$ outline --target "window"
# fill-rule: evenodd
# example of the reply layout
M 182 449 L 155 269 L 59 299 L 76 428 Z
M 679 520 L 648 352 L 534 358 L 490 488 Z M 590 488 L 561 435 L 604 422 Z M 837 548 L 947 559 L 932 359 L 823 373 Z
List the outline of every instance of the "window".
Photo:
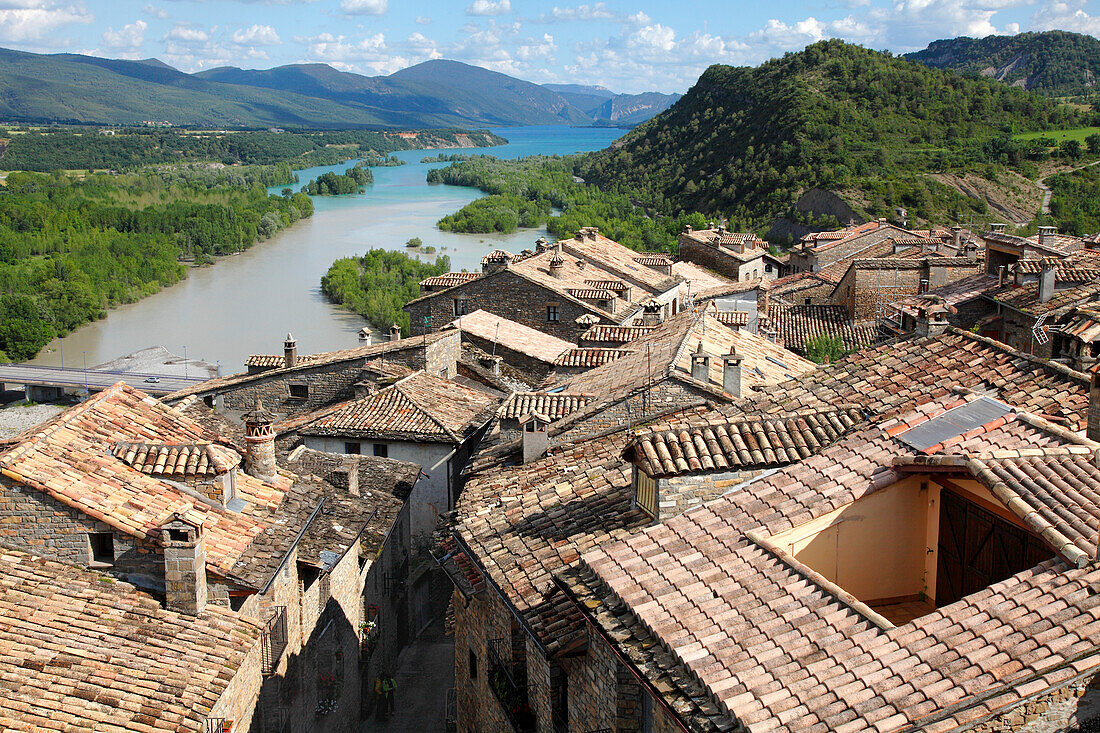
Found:
M 289 396 L 293 399 L 308 399 L 309 395 L 309 384 L 289 384 Z
M 115 558 L 113 533 L 107 532 L 89 534 L 90 551 L 92 558 L 92 562 L 98 564 L 113 564 Z
M 344 450 L 345 454 L 349 454 L 358 455 L 361 453 L 361 447 L 360 443 L 356 442 L 344 442 Z
M 377 457 L 388 457 L 388 444 L 373 444 L 373 455 Z
M 320 576 L 320 569 L 311 565 L 299 563 L 298 567 L 299 573 L 299 579 L 302 586 L 302 592 L 309 591 Z
M 559 313 L 557 305 L 547 305 L 547 322 L 558 322 L 559 318 Z
M 455 316 L 460 316 L 465 315 L 469 312 L 468 303 L 468 299 L 463 297 L 464 298 L 457 298 L 453 299 L 453 312 Z
M 635 504 L 652 517 L 657 518 L 657 483 L 655 479 L 639 469 L 635 467 L 634 472 Z
M 478 659 L 473 649 L 469 649 L 469 675 L 470 679 L 476 679 L 478 672 Z
M 805 305 L 811 305 L 811 298 L 805 298 Z

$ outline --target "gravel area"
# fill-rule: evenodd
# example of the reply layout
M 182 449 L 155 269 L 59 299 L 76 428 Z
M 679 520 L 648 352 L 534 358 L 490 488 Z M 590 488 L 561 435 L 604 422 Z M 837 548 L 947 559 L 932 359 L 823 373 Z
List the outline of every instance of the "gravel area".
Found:
M 39 404 L 37 405 L 13 405 L 0 409 L 0 439 L 10 438 L 47 420 L 66 410 L 68 406 L 51 404 Z

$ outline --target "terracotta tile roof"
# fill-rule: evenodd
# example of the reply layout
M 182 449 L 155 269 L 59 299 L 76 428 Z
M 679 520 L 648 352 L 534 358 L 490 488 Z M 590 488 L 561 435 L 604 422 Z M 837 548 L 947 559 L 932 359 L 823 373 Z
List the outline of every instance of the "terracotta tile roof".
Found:
M 109 730 L 204 731 L 205 719 L 260 638 L 260 625 L 226 609 L 210 605 L 197 617 L 165 610 L 157 600 L 125 583 L 106 580 L 95 572 L 39 559 L 16 551 L 0 550 L 0 685 L 0 729 L 13 730 Z
M 1036 316 L 1063 308 L 1100 299 L 1100 278 L 1077 286 L 1056 289 L 1051 298 L 1045 303 L 1039 302 L 1038 291 L 1038 283 L 1034 282 L 1018 286 L 1009 284 L 986 291 L 985 296 L 1002 305 Z
M 584 332 L 580 337 L 580 341 L 607 342 L 614 342 L 625 343 L 639 338 L 653 331 L 656 326 L 631 326 L 595 325 Z
M 302 435 L 375 438 L 459 443 L 490 418 L 497 405 L 497 400 L 481 391 L 470 389 L 455 382 L 418 372 L 373 395 L 344 403 L 338 408 L 298 428 Z
M 877 231 L 880 227 L 879 223 L 874 221 L 850 227 L 834 232 L 814 232 L 803 236 L 801 240 L 802 245 L 816 252 L 827 250 L 841 243 L 856 239 L 872 232 Z M 913 232 L 888 224 L 885 226 L 893 230 L 897 236 L 914 236 Z
M 639 432 L 627 449 L 628 457 L 653 477 L 665 477 L 697 472 L 735 471 L 746 468 L 775 467 L 791 464 L 815 454 L 845 434 L 862 419 L 861 411 L 854 408 L 829 408 L 821 410 L 809 410 L 800 413 L 727 417 L 715 415 L 671 427 L 658 425 Z
M 931 296 L 937 298 L 946 306 L 954 307 L 977 298 L 987 290 L 997 287 L 997 276 L 982 273 L 969 276 L 919 295 L 909 297 L 901 300 L 898 306 L 906 314 L 916 317 L 918 308 L 928 303 Z
M 590 266 L 594 265 L 611 274 L 611 278 L 589 274 L 586 279 L 618 279 L 643 287 L 652 294 L 658 294 L 669 289 L 675 284 L 675 280 L 637 261 L 638 256 L 656 258 L 662 260 L 659 264 L 672 264 L 670 256 L 664 255 L 641 254 L 597 233 L 591 236 L 579 235 L 573 238 L 558 240 L 564 254 L 582 258 Z
M 747 325 L 749 314 L 747 311 L 718 311 L 715 315 L 718 321 L 724 325 L 729 326 L 743 327 Z
M 285 355 L 257 354 L 252 354 L 246 359 L 245 366 L 252 368 L 283 368 L 285 365 Z M 301 355 L 296 357 L 296 365 L 307 365 L 312 363 L 317 360 L 318 355 Z
M 0 456 L 0 472 L 7 478 L 33 488 L 124 533 L 142 538 L 159 539 L 159 528 L 175 513 L 204 526 L 209 569 L 221 575 L 254 582 L 250 569 L 236 567 L 237 560 L 269 524 L 290 482 L 280 476 L 276 485 L 267 484 L 242 472 L 236 477 L 236 495 L 246 503 L 241 512 L 231 511 L 134 468 L 113 455 L 117 443 L 215 442 L 218 438 L 190 419 L 121 382 L 37 429 Z M 232 455 L 229 448 L 219 448 L 227 458 Z
M 235 452 L 207 443 L 192 443 L 188 444 L 133 442 L 124 441 L 115 444 L 112 451 L 114 455 L 125 463 L 145 474 L 185 477 L 211 477 L 222 474 L 239 463 L 240 457 Z
M 586 347 L 571 349 L 561 354 L 554 362 L 554 366 L 590 368 L 601 366 L 629 353 L 626 349 Z
M 775 332 L 780 342 L 787 348 L 804 353 L 808 342 L 818 337 L 840 337 L 847 351 L 857 350 L 878 341 L 878 327 L 874 321 L 855 323 L 851 318 L 845 305 L 788 305 L 777 303 L 770 306 L 768 329 Z
M 555 393 L 517 392 L 510 396 L 503 404 L 500 411 L 500 417 L 506 419 L 517 420 L 532 412 L 544 415 L 554 421 L 582 408 L 592 399 L 592 395 L 578 394 L 559 392 Z
M 367 345 L 331 352 L 310 355 L 313 361 L 290 368 L 282 367 L 256 374 L 239 373 L 216 378 L 168 395 L 164 399 L 168 401 L 175 401 L 194 394 L 203 394 L 241 385 L 269 379 L 273 377 L 319 366 L 359 360 L 367 361 L 386 354 L 413 349 L 422 349 L 427 345 L 447 337 L 449 333 L 440 331 L 391 342 Z
M 1100 621 L 1100 608 L 1083 584 L 1100 579 L 1100 568 L 1076 569 L 1057 561 L 1047 561 L 906 624 L 893 626 L 843 590 L 772 544 L 767 537 L 826 514 L 898 482 L 898 460 L 913 454 L 879 425 L 859 429 L 826 450 L 712 502 L 617 542 L 604 543 L 584 555 L 581 564 L 557 572 L 557 577 L 582 612 L 668 696 L 683 719 L 695 721 L 698 730 L 728 730 L 737 724 L 777 731 L 836 730 L 951 729 L 986 713 L 982 700 L 1020 701 L 1023 681 L 1033 693 L 1099 664 L 1092 630 Z M 986 432 L 1004 451 L 985 476 L 990 485 L 1004 484 L 1003 494 L 1052 545 L 1080 549 L 1094 539 L 1100 518 L 1096 506 L 1097 468 L 1082 455 L 1098 448 L 1055 447 L 1046 454 L 1058 460 L 1026 468 L 1031 435 L 1006 431 L 1006 424 Z M 1089 662 L 1067 675 L 1059 675 L 1069 658 L 1092 652 Z M 930 408 L 940 412 L 956 399 L 946 396 Z M 1058 436 L 1074 442 L 1070 432 L 1051 426 Z
M 496 343 L 512 351 L 529 356 L 546 363 L 553 363 L 559 355 L 576 345 L 522 324 L 500 317 L 483 310 L 478 310 L 458 318 L 449 325 L 483 340 Z
M 448 534 L 440 539 L 435 547 L 431 552 L 438 565 L 444 571 L 467 600 L 485 591 L 485 584 L 484 577 L 464 550 L 460 548 L 454 537 Z
M 1092 343 L 1100 338 L 1100 311 L 1078 308 L 1070 312 L 1057 326 L 1056 330 L 1071 336 L 1086 343 Z
M 610 289 L 587 289 L 567 288 L 566 291 L 569 295 L 582 300 L 600 300 L 609 301 L 617 297 Z
M 517 259 L 517 256 L 505 251 L 497 249 L 487 255 L 483 256 L 481 260 L 482 265 L 511 262 Z
M 638 256 L 633 258 L 636 263 L 647 266 L 670 266 L 673 264 L 671 259 L 669 257 L 661 255 L 646 255 L 642 256 Z
M 601 290 L 608 290 L 616 292 L 626 291 L 628 288 L 627 284 L 619 280 L 586 280 L 585 284 L 593 288 Z
M 1047 237 L 1045 241 L 1041 243 L 1038 233 L 1025 238 L 1000 232 L 984 232 L 980 235 L 983 240 L 1015 247 L 1037 249 L 1059 254 L 1069 254 L 1078 250 L 1083 246 L 1084 240 L 1076 236 L 1058 234 Z
M 444 289 L 475 280 L 481 277 L 483 273 L 473 272 L 451 272 L 440 275 L 430 277 L 420 281 L 419 285 L 423 288 L 427 288 Z
M 691 262 L 681 260 L 674 263 L 672 269 L 674 275 L 681 277 L 684 281 L 680 287 L 680 295 L 683 300 L 690 294 L 696 297 L 707 297 L 713 292 L 718 292 L 734 284 L 732 280 Z

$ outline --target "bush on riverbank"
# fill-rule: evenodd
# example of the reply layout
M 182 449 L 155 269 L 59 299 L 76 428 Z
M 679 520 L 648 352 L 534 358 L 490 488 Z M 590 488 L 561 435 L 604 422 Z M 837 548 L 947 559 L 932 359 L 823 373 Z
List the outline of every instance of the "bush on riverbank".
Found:
M 345 170 L 344 174 L 339 175 L 334 172 L 327 172 L 312 180 L 302 188 L 302 192 L 310 195 L 327 196 L 343 195 L 360 193 L 366 185 L 373 183 L 373 174 L 369 168 L 364 167 L 360 164 Z
M 321 279 L 321 289 L 329 300 L 361 315 L 377 328 L 386 332 L 394 322 L 400 325 L 404 336 L 409 335 L 409 315 L 401 309 L 409 301 L 419 296 L 419 282 L 426 278 L 450 272 L 450 259 L 446 256 L 440 256 L 432 263 L 422 262 L 403 253 L 380 249 L 372 249 L 363 256 L 337 259 Z
M 269 196 L 261 185 L 218 182 L 222 173 L 212 170 L 205 176 L 196 171 L 187 183 L 177 176 L 152 173 L 117 176 L 96 175 L 79 181 L 61 174 L 12 173 L 6 178 L 6 194 L 0 197 L 0 314 L 0 350 L 13 360 L 32 359 L 49 340 L 105 315 L 107 307 L 138 300 L 186 277 L 183 261 L 206 262 L 214 255 L 240 251 L 313 213 L 312 201 L 302 193 L 287 197 Z

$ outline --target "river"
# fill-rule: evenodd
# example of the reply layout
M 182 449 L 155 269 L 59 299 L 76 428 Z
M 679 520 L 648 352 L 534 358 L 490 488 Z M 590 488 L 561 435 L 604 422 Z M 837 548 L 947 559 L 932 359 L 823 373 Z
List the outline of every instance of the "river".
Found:
M 223 374 L 241 371 L 247 354 L 281 353 L 284 336 L 293 332 L 301 354 L 353 347 L 365 320 L 330 304 L 319 291 L 320 279 L 334 260 L 378 247 L 403 251 L 409 238 L 418 237 L 451 259 L 452 269 L 479 269 L 481 256 L 498 247 L 515 252 L 532 246 L 543 230 L 520 230 L 510 235 L 466 235 L 438 231 L 434 222 L 484 194 L 472 188 L 426 184 L 426 172 L 445 163 L 423 164 L 420 159 L 442 153 L 485 153 L 508 159 L 537 154 L 566 154 L 602 149 L 623 133 L 618 129 L 554 127 L 497 128 L 493 131 L 510 141 L 500 147 L 463 150 L 397 152 L 407 165 L 373 168 L 374 182 L 363 194 L 337 197 L 314 197 L 315 214 L 239 255 L 218 258 L 216 265 L 192 269 L 182 282 L 138 302 L 112 309 L 109 315 L 48 344 L 32 363 L 59 365 L 77 366 L 98 364 L 156 344 L 176 353 L 218 364 Z M 348 164 L 299 170 L 300 185 L 328 170 L 344 171 Z

